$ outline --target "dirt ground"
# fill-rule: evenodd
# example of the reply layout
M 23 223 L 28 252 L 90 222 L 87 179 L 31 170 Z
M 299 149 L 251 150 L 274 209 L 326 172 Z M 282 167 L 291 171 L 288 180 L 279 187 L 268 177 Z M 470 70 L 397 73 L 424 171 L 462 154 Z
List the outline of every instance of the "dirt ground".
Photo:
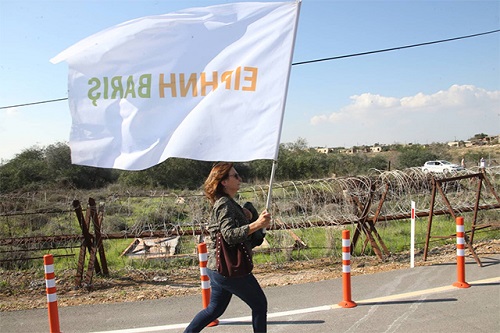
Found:
M 174 296 L 201 294 L 199 267 L 191 267 L 176 270 L 168 273 L 160 270 L 152 271 L 130 270 L 112 273 L 109 277 L 94 276 L 92 290 L 74 287 L 74 277 L 75 271 L 56 272 L 56 283 L 58 307 L 91 304 L 114 303 L 159 299 Z M 341 262 L 337 259 L 325 259 L 291 262 L 277 265 L 268 264 L 256 265 L 253 272 L 263 287 L 287 285 L 312 282 L 342 277 L 342 271 Z M 0 311 L 11 311 L 46 307 L 45 280 L 27 272 L 2 271 L 0 282 Z M 373 256 L 351 257 L 351 276 L 408 268 L 409 266 L 409 253 L 391 255 L 383 260 Z M 420 266 L 451 262 L 456 261 L 455 245 L 449 245 L 430 249 L 427 260 L 423 262 L 423 253 L 416 253 L 415 265 Z M 492 240 L 474 244 L 475 253 L 480 257 L 500 253 L 500 240 Z M 466 250 L 468 260 L 472 259 L 470 251 Z

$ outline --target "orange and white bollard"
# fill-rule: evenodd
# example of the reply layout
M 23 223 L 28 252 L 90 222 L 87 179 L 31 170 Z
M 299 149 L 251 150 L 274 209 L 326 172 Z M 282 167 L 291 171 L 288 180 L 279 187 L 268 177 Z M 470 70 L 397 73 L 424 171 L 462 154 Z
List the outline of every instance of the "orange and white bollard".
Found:
M 198 244 L 198 250 L 200 270 L 201 281 L 202 295 L 202 304 L 204 309 L 208 307 L 210 300 L 211 289 L 210 286 L 210 280 L 207 271 L 208 253 L 206 243 L 202 243 Z M 217 319 L 206 326 L 212 327 L 219 324 L 219 320 Z
M 49 325 L 51 333 L 60 333 L 60 329 L 59 320 L 57 300 L 55 281 L 54 262 L 53 255 L 49 254 L 43 256 L 44 262 L 45 277 L 46 285 L 46 289 L 48 308 Z
M 342 274 L 343 292 L 343 301 L 338 304 L 340 306 L 344 308 L 350 308 L 358 306 L 351 298 L 351 294 L 350 263 L 350 253 L 351 249 L 350 234 L 350 230 L 342 230 L 342 268 L 343 276 Z
M 465 280 L 465 236 L 464 217 L 456 217 L 456 228 L 457 250 L 457 282 L 453 283 L 453 286 L 460 288 L 469 288 L 470 286 Z

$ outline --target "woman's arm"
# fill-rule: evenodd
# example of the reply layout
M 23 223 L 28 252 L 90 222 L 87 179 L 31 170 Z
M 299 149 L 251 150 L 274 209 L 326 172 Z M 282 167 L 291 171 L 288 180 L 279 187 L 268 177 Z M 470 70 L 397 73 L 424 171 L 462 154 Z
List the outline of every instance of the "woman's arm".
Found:
M 248 236 L 260 229 L 269 227 L 271 220 L 271 215 L 265 210 L 260 214 L 256 221 L 249 224 L 247 219 L 241 207 L 230 199 L 225 197 L 218 200 L 214 207 L 214 213 L 222 235 L 228 244 L 235 244 L 241 242 L 246 241 Z
M 264 210 L 259 216 L 257 220 L 256 221 L 249 224 L 248 235 L 249 235 L 263 228 L 267 228 L 270 226 L 271 218 L 271 214 L 266 211 L 268 210 Z

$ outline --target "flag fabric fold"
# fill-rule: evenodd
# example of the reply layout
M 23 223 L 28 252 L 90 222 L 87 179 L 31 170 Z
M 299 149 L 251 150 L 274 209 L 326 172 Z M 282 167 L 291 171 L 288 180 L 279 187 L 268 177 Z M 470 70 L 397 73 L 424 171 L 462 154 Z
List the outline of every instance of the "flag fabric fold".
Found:
M 162 162 L 170 157 L 177 157 L 208 161 L 248 161 L 258 159 L 275 159 L 277 155 L 300 2 L 288 2 L 247 2 L 188 9 L 168 14 L 140 18 L 117 25 L 84 39 L 51 59 L 54 64 L 65 60 L 68 64 L 69 105 L 72 117 L 72 125 L 69 143 L 73 164 L 128 170 L 142 170 Z

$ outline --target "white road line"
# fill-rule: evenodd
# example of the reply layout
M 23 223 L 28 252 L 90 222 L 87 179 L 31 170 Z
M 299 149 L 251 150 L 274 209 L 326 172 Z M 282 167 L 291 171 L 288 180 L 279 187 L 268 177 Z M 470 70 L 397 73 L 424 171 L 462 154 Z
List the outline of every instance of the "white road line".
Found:
M 356 301 L 355 301 L 357 305 L 391 301 L 402 299 L 415 297 L 429 294 L 433 294 L 457 289 L 457 287 L 451 285 L 440 287 L 405 293 Z M 96 332 L 93 333 L 140 333 L 162 331 L 186 328 L 189 323 L 183 323 L 179 324 L 175 324 L 159 326 L 117 330 Z M 338 309 L 343 308 L 336 304 L 332 305 L 328 305 L 294 310 L 272 313 L 268 313 L 268 318 L 272 318 L 283 317 L 301 314 Z M 223 319 L 219 320 L 221 324 L 237 322 L 251 321 L 251 316 L 247 316 L 243 317 L 239 317 Z M 500 282 L 500 276 L 492 278 L 468 282 L 472 287 L 474 284 L 495 283 Z

